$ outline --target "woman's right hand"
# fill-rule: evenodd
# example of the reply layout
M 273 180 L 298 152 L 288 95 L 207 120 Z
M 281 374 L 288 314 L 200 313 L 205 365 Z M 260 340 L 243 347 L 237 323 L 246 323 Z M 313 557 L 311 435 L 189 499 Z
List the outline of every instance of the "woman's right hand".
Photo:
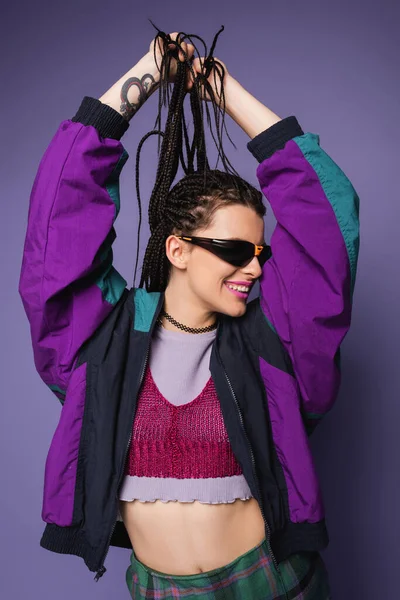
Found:
M 157 65 L 160 68 L 163 55 L 164 55 L 164 42 L 159 36 L 157 39 L 156 52 Z M 195 50 L 194 46 L 186 42 L 181 42 L 180 45 L 186 54 L 188 59 L 192 61 Z M 173 57 L 170 64 L 169 83 L 174 83 L 177 70 L 177 60 Z M 188 92 L 192 85 L 190 70 L 187 68 L 187 80 L 186 89 Z M 149 51 L 152 57 L 154 57 L 154 50 L 156 38 L 154 38 L 150 44 Z M 178 32 L 174 32 L 169 34 L 173 41 L 177 41 Z M 178 58 L 182 63 L 185 59 L 183 52 L 179 50 Z M 176 48 L 175 44 L 172 43 L 168 44 L 168 50 Z

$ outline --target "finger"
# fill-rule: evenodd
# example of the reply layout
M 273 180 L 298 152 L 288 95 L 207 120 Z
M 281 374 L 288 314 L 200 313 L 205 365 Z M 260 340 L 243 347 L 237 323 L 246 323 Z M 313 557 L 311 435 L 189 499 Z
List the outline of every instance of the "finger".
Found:
M 182 51 L 179 51 L 179 60 L 183 62 L 185 61 L 185 57 Z M 187 46 L 186 42 L 183 42 L 181 45 L 182 48 L 187 55 Z
M 199 60 L 196 56 L 196 59 L 195 57 L 192 63 L 192 66 L 195 73 L 199 72 L 198 71 L 198 64 Z
M 180 32 L 173 32 L 169 34 L 169 35 L 172 41 L 177 42 L 179 43 L 178 34 Z M 168 45 L 168 50 L 172 50 L 177 48 L 177 46 L 175 43 L 171 43 L 169 44 Z M 178 56 L 181 61 L 181 52 L 180 50 Z
M 188 53 L 188 58 L 191 60 L 194 54 L 195 50 L 194 46 L 192 44 L 188 44 L 187 55 Z
M 194 46 L 185 42 L 184 41 L 181 45 L 186 54 L 186 59 L 191 61 L 194 54 L 195 50 Z M 185 58 L 182 52 L 180 52 L 180 59 L 185 62 Z
M 197 73 L 201 73 L 202 71 L 202 67 L 199 56 L 198 57 L 194 59 L 192 64 L 193 66 L 194 71 Z M 204 61 L 204 58 L 202 58 L 202 61 Z
M 194 79 L 197 75 L 197 72 L 195 66 L 195 61 L 198 59 L 194 59 L 192 60 L 193 57 L 191 57 L 191 65 L 192 69 L 190 69 L 188 65 L 187 70 L 187 80 L 190 84 L 190 88 L 191 87 L 194 81 Z M 192 72 L 193 69 L 193 74 Z

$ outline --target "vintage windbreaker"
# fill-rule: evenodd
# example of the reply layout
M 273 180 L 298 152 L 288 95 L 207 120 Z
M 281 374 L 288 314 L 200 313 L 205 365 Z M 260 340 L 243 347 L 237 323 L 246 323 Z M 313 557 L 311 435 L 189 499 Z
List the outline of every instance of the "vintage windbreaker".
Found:
M 60 418 L 49 449 L 45 467 L 42 518 L 46 525 L 39 545 L 51 551 L 81 556 L 97 581 L 106 570 L 104 564 L 110 545 L 132 548 L 124 524 L 117 519 L 118 501 L 139 390 L 147 363 L 152 332 L 163 303 L 164 292 L 148 292 L 142 288 L 130 288 L 113 265 L 114 223 L 120 209 L 119 178 L 128 156 L 120 140 L 130 124 L 115 110 L 86 95 L 74 117 L 61 122 L 42 158 L 32 187 L 19 290 L 30 325 L 35 365 L 40 376 L 62 404 Z M 271 551 L 276 565 L 294 552 L 323 550 L 329 543 L 323 501 L 309 445 L 309 435 L 332 406 L 338 394 L 341 376 L 340 347 L 350 325 L 359 246 L 359 197 L 346 175 L 320 146 L 319 135 L 303 132 L 295 116 L 289 116 L 256 136 L 246 145 L 259 163 L 255 174 L 277 220 L 270 242 L 272 255 L 263 267 L 259 295 L 247 304 L 246 314 L 236 319 L 222 314 L 210 359 L 210 368 L 232 448 L 254 497 L 259 502 Z

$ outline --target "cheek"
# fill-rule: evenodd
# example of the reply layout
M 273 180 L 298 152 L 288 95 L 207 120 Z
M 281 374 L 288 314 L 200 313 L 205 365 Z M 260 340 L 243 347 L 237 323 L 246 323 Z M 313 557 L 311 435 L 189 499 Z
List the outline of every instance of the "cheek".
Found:
M 223 282 L 232 276 L 232 267 L 223 261 L 221 261 L 211 255 L 205 259 L 196 262 L 191 270 L 191 276 L 192 282 L 201 295 L 207 295 L 207 292 L 214 293 L 219 290 L 222 290 L 224 286 Z

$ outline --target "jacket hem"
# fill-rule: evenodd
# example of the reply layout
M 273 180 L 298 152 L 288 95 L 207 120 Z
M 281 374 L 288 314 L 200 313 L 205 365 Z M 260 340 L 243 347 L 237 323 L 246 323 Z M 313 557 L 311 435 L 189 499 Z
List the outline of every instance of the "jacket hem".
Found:
M 90 571 L 97 571 L 100 567 L 98 558 L 96 555 L 96 550 L 92 548 L 86 539 L 82 530 L 79 526 L 68 526 L 62 527 L 51 523 L 47 523 L 40 541 L 40 546 L 50 551 L 62 554 L 68 554 L 75 555 L 83 559 L 86 565 Z
M 319 552 L 325 549 L 329 543 L 329 537 L 325 521 L 324 519 L 315 523 L 302 522 L 304 523 L 290 523 L 283 529 L 272 533 L 271 540 L 271 548 L 278 562 L 284 561 L 292 554 L 302 552 Z

